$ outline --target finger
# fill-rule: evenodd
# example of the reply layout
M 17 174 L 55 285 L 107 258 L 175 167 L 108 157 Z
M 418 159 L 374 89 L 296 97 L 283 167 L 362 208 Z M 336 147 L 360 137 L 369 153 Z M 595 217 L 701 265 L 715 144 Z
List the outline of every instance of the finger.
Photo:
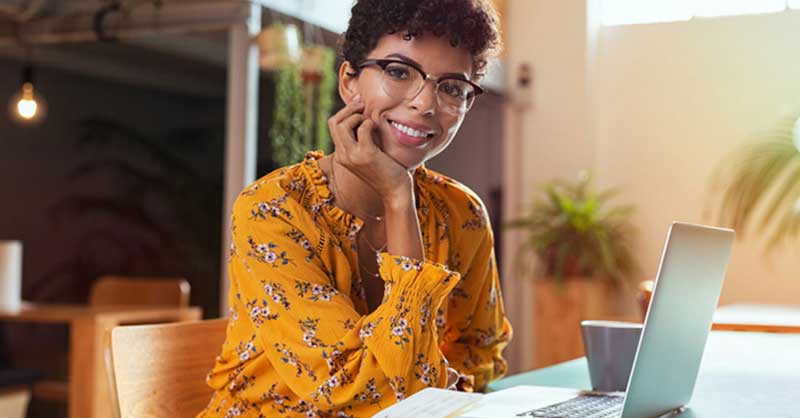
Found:
M 352 114 L 362 112 L 364 107 L 364 103 L 360 101 L 351 101 L 338 112 L 333 116 L 338 124 L 340 122 Z
M 377 148 L 373 140 L 373 131 L 375 130 L 376 124 L 369 118 L 365 118 L 365 119 L 358 128 L 356 134 L 359 147 L 367 151 L 373 151 L 377 149 Z
M 363 102 L 354 100 L 349 103 L 335 114 L 329 119 L 329 126 L 339 124 L 343 120 L 353 114 L 362 110 L 364 106 Z
M 341 140 L 343 135 L 345 138 L 343 139 L 350 139 L 355 142 L 355 137 L 354 130 L 357 125 L 365 118 L 363 114 L 357 113 L 353 114 L 341 121 L 337 124 L 331 127 L 331 132 L 332 136 L 338 137 L 337 139 Z
M 332 133 L 332 136 L 337 137 L 336 145 L 340 146 L 347 152 L 352 152 L 352 150 L 356 145 L 357 140 L 354 131 L 353 131 L 356 126 L 364 120 L 364 116 L 360 114 L 353 114 L 338 125 Z
M 448 388 L 455 388 L 455 386 L 458 381 L 458 374 L 454 369 L 450 368 L 447 369 L 448 376 L 448 380 L 447 384 Z
M 344 148 L 342 147 L 344 146 L 340 144 L 339 135 L 334 129 L 329 129 L 331 139 L 334 145 L 334 149 L 336 150 Z
M 363 114 L 357 113 L 359 114 L 354 114 L 350 116 L 344 120 L 339 124 L 340 127 L 345 128 L 347 132 L 354 136 L 353 130 L 361 123 L 367 118 Z

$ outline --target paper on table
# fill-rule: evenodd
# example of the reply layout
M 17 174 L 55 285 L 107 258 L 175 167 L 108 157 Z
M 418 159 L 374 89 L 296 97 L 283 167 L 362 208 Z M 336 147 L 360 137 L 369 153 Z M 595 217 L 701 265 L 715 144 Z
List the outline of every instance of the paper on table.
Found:
M 373 418 L 406 418 L 410 417 L 421 418 L 446 418 L 458 416 L 482 399 L 483 395 L 479 393 L 470 393 L 434 388 L 427 388 L 392 406 L 381 411 L 373 416 Z

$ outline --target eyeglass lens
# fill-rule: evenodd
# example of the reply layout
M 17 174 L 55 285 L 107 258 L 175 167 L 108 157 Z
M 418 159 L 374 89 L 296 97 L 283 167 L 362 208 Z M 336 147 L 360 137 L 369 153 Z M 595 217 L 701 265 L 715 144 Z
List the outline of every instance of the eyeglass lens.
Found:
M 424 80 L 421 73 L 412 66 L 400 63 L 390 63 L 383 69 L 382 80 L 383 88 L 388 95 L 400 99 L 412 99 L 424 88 Z M 474 100 L 475 93 L 474 88 L 471 84 L 463 80 L 453 79 L 445 79 L 438 82 L 436 88 L 436 95 L 439 105 L 448 111 L 455 113 L 463 113 L 467 111 Z

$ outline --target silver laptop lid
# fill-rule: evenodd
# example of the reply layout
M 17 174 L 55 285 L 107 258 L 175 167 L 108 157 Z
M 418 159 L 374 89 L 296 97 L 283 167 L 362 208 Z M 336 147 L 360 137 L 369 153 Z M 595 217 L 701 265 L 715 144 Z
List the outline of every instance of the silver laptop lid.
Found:
M 734 238 L 734 230 L 674 222 L 668 232 L 651 300 L 628 385 L 621 418 L 648 418 L 666 413 L 687 404 L 692 395 L 707 338 L 718 301 Z

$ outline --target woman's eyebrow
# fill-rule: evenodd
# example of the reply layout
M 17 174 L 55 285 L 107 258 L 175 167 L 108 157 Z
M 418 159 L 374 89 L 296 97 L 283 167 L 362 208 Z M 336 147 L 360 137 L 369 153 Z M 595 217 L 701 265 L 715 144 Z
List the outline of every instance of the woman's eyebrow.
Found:
M 422 66 L 417 62 L 409 57 L 402 54 L 396 53 L 391 53 L 393 54 L 386 55 L 385 58 L 398 58 L 411 64 L 412 64 L 418 68 L 422 69 Z M 456 78 L 465 80 L 469 80 L 467 76 L 463 73 L 443 73 L 437 78 Z
M 422 67 L 419 63 L 412 59 L 402 54 L 397 53 L 393 53 L 388 55 L 384 58 L 398 58 L 402 60 L 410 63 L 416 66 L 417 67 L 422 68 Z

